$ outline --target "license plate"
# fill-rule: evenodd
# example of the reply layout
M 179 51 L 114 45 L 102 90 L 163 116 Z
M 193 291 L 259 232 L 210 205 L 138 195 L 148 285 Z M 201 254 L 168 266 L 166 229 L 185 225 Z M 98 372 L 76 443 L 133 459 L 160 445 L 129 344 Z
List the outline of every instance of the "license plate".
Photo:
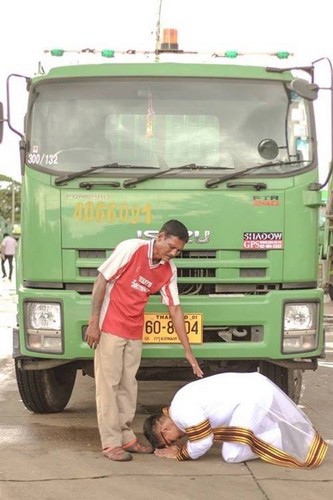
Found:
M 150 313 L 146 313 L 145 317 L 143 339 L 143 343 L 180 343 L 169 314 Z M 185 326 L 189 341 L 192 344 L 198 344 L 202 343 L 203 331 L 203 324 L 202 314 L 190 313 L 192 314 L 184 314 Z

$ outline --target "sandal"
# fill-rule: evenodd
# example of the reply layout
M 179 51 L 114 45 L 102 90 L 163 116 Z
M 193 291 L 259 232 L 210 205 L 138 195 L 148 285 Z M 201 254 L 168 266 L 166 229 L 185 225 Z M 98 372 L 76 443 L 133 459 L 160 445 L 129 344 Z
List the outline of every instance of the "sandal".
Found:
M 138 440 L 134 440 L 127 444 L 122 446 L 122 449 L 129 453 L 148 454 L 153 453 L 154 449 L 150 444 L 146 445 L 141 444 Z
M 106 448 L 103 450 L 103 454 L 105 458 L 115 461 L 129 461 L 133 459 L 132 455 L 119 446 L 112 448 Z

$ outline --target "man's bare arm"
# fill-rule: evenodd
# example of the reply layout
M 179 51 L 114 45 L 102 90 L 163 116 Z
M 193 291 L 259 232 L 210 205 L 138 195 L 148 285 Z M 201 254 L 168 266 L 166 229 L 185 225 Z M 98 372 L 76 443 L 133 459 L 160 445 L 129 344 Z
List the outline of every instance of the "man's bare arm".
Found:
M 92 300 L 91 313 L 87 330 L 85 335 L 85 339 L 88 344 L 92 348 L 96 348 L 99 342 L 101 333 L 99 325 L 99 321 L 101 309 L 105 295 L 106 287 L 107 282 L 104 277 L 100 272 L 94 284 L 92 295 Z
M 186 332 L 183 311 L 181 305 L 176 305 L 174 306 L 169 306 L 169 312 L 174 326 L 177 334 L 183 346 L 185 351 L 185 355 L 188 361 L 192 367 L 194 374 L 202 379 L 203 373 L 192 351 Z

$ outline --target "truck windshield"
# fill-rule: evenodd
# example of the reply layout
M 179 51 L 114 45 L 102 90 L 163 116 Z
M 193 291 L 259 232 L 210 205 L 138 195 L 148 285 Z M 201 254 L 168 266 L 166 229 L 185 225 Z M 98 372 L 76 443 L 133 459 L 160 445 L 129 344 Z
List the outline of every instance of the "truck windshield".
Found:
M 288 89 L 287 83 L 275 81 L 205 78 L 108 78 L 100 78 L 42 81 L 32 90 L 27 121 L 27 163 L 39 169 L 44 169 L 55 174 L 78 172 L 95 165 L 116 163 L 128 167 L 111 172 L 112 176 L 144 174 L 146 167 L 159 168 L 159 158 L 163 158 L 166 165 L 172 166 L 186 164 L 206 165 L 204 170 L 183 169 L 177 176 L 221 176 L 219 169 L 234 172 L 244 170 L 247 166 L 265 164 L 268 160 L 259 154 L 258 145 L 266 139 L 274 140 L 278 147 L 275 160 L 286 165 L 273 171 L 268 168 L 267 173 L 274 175 L 286 174 L 309 167 L 312 160 L 313 131 L 307 102 Z

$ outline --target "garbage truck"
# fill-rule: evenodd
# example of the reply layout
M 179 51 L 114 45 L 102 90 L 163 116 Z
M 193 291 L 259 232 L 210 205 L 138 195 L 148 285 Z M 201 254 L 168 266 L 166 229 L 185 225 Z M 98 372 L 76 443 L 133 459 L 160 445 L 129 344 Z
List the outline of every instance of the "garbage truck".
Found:
M 189 340 L 205 375 L 226 371 L 260 371 L 285 391 L 296 403 L 300 399 L 303 372 L 317 369 L 319 359 L 324 356 L 323 291 L 318 285 L 318 228 L 321 203 L 314 104 L 320 89 L 315 80 L 316 63 L 305 66 L 290 65 L 286 51 L 268 55 L 270 65 L 246 64 L 247 56 L 233 51 L 202 55 L 178 49 L 178 43 L 162 43 L 159 49 L 149 52 L 84 49 L 80 52 L 90 61 L 68 61 L 74 52 L 58 49 L 46 51 L 49 59 L 54 58 L 55 65 L 45 72 L 41 64 L 35 76 L 8 75 L 7 104 L 0 122 L 18 135 L 21 161 L 22 187 L 21 235 L 17 257 L 18 320 L 13 332 L 13 353 L 18 388 L 24 405 L 33 413 L 61 412 L 69 402 L 78 373 L 93 376 L 93 352 L 84 340 L 90 312 L 92 288 L 100 266 L 121 240 L 133 238 L 154 239 L 165 220 L 180 219 L 189 230 L 189 242 L 176 260 L 179 292 Z M 142 361 L 137 377 L 172 377 L 186 369 L 183 351 L 159 294 L 150 296 L 145 312 Z M 28 94 L 23 130 L 16 130 L 11 121 L 12 79 L 24 78 Z

